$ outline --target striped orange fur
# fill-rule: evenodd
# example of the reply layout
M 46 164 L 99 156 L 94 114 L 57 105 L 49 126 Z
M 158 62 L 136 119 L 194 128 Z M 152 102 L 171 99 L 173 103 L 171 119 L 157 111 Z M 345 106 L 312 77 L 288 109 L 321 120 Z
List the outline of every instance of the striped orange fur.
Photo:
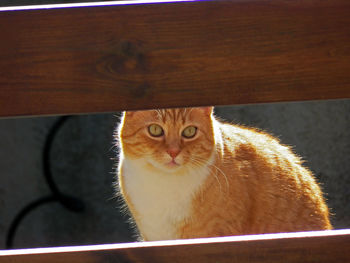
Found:
M 119 165 L 119 183 L 120 191 L 130 210 L 143 239 L 152 240 L 191 238 L 298 231 L 331 229 L 328 209 L 320 189 L 311 172 L 303 166 L 300 158 L 294 154 L 288 146 L 283 145 L 275 138 L 259 130 L 221 122 L 213 116 L 211 107 L 201 108 L 171 109 L 130 112 L 124 114 L 117 134 L 120 148 Z

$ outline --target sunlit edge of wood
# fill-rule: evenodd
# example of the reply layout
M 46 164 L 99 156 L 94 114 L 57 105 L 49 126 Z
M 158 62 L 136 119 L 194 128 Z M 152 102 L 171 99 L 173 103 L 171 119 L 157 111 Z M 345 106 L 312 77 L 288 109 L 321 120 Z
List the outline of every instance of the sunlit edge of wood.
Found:
M 133 248 L 161 247 L 170 246 L 193 245 L 197 245 L 209 243 L 213 244 L 214 243 L 241 242 L 257 241 L 283 239 L 289 239 L 321 237 L 328 237 L 342 235 L 350 235 L 350 229 L 344 229 L 340 230 L 313 231 L 305 232 L 282 233 L 274 234 L 249 235 L 241 236 L 235 236 L 211 238 L 190 239 L 178 240 L 157 241 L 114 244 L 93 245 L 60 247 L 44 248 L 19 249 L 7 250 L 0 250 L 0 256 L 22 255 L 35 254 L 61 253 L 74 252 L 109 250 Z
M 158 109 L 184 108 L 200 107 L 204 107 L 211 106 L 215 108 L 220 107 L 232 107 L 241 106 L 264 105 L 277 105 L 284 104 L 291 105 L 297 103 L 308 103 L 337 102 L 341 102 L 341 101 L 345 102 L 350 101 L 350 96 L 346 97 L 331 99 L 317 99 L 295 100 L 286 100 L 266 102 L 252 102 L 246 103 L 224 104 L 219 104 L 213 105 L 208 103 L 204 103 L 198 104 L 194 106 L 189 105 L 184 106 L 180 105 L 181 106 L 157 107 L 142 107 L 135 109 L 119 109 L 111 110 L 113 109 L 102 111 L 97 111 L 77 112 L 75 111 L 62 113 L 32 114 L 31 113 L 19 115 L 0 115 L 0 120 L 16 119 L 37 118 L 55 117 L 60 116 L 70 115 L 79 116 L 98 115 L 109 114 L 113 115 L 113 117 L 118 118 L 118 113 L 126 111 L 142 111 Z
M 134 5 L 149 4 L 161 4 L 170 3 L 185 2 L 189 2 L 204 1 L 202 0 L 120 0 L 118 1 L 113 1 L 91 2 L 74 3 L 62 4 L 54 4 L 38 5 L 16 6 L 4 7 L 0 7 L 0 12 L 11 11 L 20 11 L 31 10 L 52 9 L 71 8 L 90 7 L 94 7 L 117 6 Z M 203 0 L 206 1 L 211 1 L 209 0 Z

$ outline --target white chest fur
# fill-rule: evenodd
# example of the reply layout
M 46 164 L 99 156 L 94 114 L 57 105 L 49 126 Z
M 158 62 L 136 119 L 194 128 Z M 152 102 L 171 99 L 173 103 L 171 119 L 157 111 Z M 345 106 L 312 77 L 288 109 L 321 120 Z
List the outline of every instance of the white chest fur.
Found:
M 209 169 L 206 166 L 186 174 L 166 173 L 147 170 L 141 161 L 128 160 L 123 159 L 121 165 L 121 176 L 123 176 L 124 188 L 138 216 L 137 220 L 138 226 L 142 234 L 149 240 L 159 240 L 178 239 L 177 228 L 180 222 L 189 217 L 191 207 L 191 203 L 194 195 L 203 183 L 209 173 Z

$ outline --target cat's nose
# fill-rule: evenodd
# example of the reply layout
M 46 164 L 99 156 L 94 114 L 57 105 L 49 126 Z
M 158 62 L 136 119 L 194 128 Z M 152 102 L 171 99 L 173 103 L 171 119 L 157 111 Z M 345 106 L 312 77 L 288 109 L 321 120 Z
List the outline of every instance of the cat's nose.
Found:
M 173 159 L 177 157 L 176 156 L 180 153 L 180 149 L 178 148 L 169 148 L 167 151 L 167 152 Z

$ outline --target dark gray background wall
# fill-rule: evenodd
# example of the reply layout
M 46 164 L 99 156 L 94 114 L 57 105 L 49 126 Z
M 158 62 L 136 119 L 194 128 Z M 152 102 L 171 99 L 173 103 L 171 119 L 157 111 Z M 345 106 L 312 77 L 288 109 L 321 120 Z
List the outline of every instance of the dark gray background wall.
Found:
M 62 191 L 80 198 L 85 202 L 86 208 L 84 213 L 74 213 L 67 210 L 57 203 L 46 204 L 31 212 L 21 224 L 15 236 L 14 247 L 29 247 L 75 245 L 126 242 L 133 241 L 132 233 L 128 227 L 127 218 L 120 211 L 118 200 L 114 196 L 114 183 L 115 150 L 113 146 L 113 133 L 118 120 L 117 113 L 71 117 L 60 129 L 54 141 L 51 154 L 53 176 Z M 330 101 L 255 105 L 224 107 L 215 108 L 217 115 L 233 122 L 258 127 L 278 136 L 286 144 L 293 145 L 296 152 L 306 160 L 306 164 L 314 172 L 327 195 L 328 203 L 334 214 L 332 221 L 336 228 L 350 228 L 350 135 L 350 100 Z M 0 125 L 0 248 L 4 248 L 5 237 L 11 222 L 17 213 L 29 202 L 50 193 L 43 176 L 42 165 L 42 152 L 47 133 L 58 117 L 2 119 Z

